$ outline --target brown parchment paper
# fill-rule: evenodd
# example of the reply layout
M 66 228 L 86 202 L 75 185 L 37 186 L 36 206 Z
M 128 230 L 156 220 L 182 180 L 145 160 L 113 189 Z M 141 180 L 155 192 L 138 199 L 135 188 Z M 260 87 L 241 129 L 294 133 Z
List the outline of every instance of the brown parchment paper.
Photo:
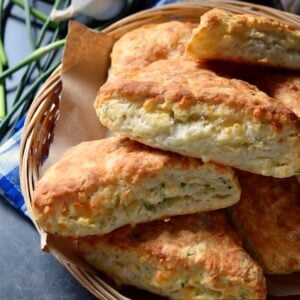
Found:
M 49 156 L 42 168 L 40 174 L 51 165 L 58 160 L 67 149 L 83 141 L 105 138 L 113 134 L 110 131 L 100 124 L 93 107 L 94 101 L 100 86 L 105 82 L 110 62 L 110 54 L 114 41 L 112 37 L 106 34 L 93 31 L 80 24 L 74 22 L 70 22 L 68 35 L 63 57 L 63 65 L 61 74 L 63 86 L 61 98 L 60 116 L 54 132 L 54 139 L 50 149 Z M 41 238 L 42 250 L 50 252 L 61 261 L 80 266 L 91 272 L 91 268 L 84 263 L 78 256 L 74 246 L 69 240 L 51 235 L 41 232 Z M 281 276 L 267 276 L 268 290 L 269 295 L 281 296 L 292 295 L 300 295 L 300 273 L 296 274 Z M 139 299 L 141 292 L 139 291 L 133 299 Z M 288 299 L 291 297 L 280 297 L 280 299 Z M 131 292 L 129 296 L 136 294 Z M 157 299 L 154 295 L 152 299 Z
M 51 145 L 48 159 L 44 165 L 41 173 L 61 157 L 62 154 L 69 148 L 83 141 L 93 140 L 103 138 L 108 136 L 109 132 L 99 121 L 95 113 L 93 105 L 96 96 L 100 86 L 106 81 L 107 71 L 110 65 L 110 54 L 114 41 L 111 36 L 100 32 L 93 31 L 78 23 L 71 21 L 69 27 L 63 59 L 61 75 L 63 86 L 60 108 L 60 116 L 54 132 L 54 139 Z

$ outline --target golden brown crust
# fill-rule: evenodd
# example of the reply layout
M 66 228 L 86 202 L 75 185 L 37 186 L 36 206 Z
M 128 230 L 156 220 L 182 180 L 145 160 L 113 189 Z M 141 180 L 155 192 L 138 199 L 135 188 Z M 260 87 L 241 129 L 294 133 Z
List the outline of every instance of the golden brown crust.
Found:
M 82 249 L 88 247 L 91 253 L 100 249 L 119 249 L 123 255 L 129 257 L 130 253 L 135 253 L 141 263 L 153 262 L 157 273 L 155 279 L 163 285 L 165 279 L 177 276 L 180 272 L 184 273 L 199 268 L 196 274 L 191 274 L 191 281 L 185 286 L 187 290 L 197 283 L 206 285 L 209 291 L 214 290 L 222 292 L 224 296 L 240 299 L 241 295 L 235 294 L 239 286 L 241 294 L 245 293 L 247 299 L 264 299 L 266 293 L 263 275 L 259 267 L 241 247 L 241 243 L 236 234 L 226 223 L 223 212 L 215 210 L 215 212 L 173 217 L 167 221 L 156 221 L 137 225 L 133 228 L 129 226 L 120 228 L 109 234 L 102 237 L 94 236 L 83 238 L 78 241 Z M 198 282 L 199 276 L 203 278 L 203 282 Z
M 173 251 L 174 247 L 183 248 L 200 242 L 204 240 L 208 243 L 210 242 L 214 243 L 226 251 L 229 244 L 234 245 L 239 249 L 242 244 L 237 235 L 229 227 L 226 223 L 222 212 L 215 212 L 183 216 L 177 216 L 165 221 L 161 220 L 140 224 L 134 227 L 128 226 L 124 226 L 105 236 L 91 236 L 83 238 L 96 248 L 98 243 L 106 243 L 113 247 L 121 247 L 128 250 L 133 249 L 142 257 L 149 255 L 159 257 L 161 262 L 171 261 L 175 264 L 180 262 L 188 266 L 188 259 L 179 252 Z M 221 261 L 229 271 L 233 271 L 232 275 L 239 269 L 228 260 Z M 210 265 L 213 257 L 207 257 L 204 262 Z M 222 256 L 226 252 L 216 250 L 216 255 Z M 162 251 L 164 246 L 167 251 Z M 174 237 L 176 234 L 176 240 Z
M 245 242 L 248 249 L 263 268 L 265 272 L 272 274 L 282 274 L 300 271 L 300 186 L 295 177 L 284 179 L 278 179 L 245 173 L 241 173 L 239 177 L 242 189 L 241 200 L 235 205 L 229 209 L 230 213 L 235 224 Z
M 111 66 L 111 71 L 114 76 L 124 76 L 136 71 L 146 66 L 155 61 L 172 57 L 178 57 L 183 55 L 185 49 L 185 45 L 192 34 L 192 29 L 196 27 L 197 24 L 188 23 L 188 22 L 171 21 L 166 23 L 145 25 L 127 33 L 120 38 L 114 45 L 111 57 L 112 61 Z
M 215 26 L 215 24 L 220 22 L 220 20 L 225 23 L 229 24 L 229 33 L 237 33 L 243 36 L 245 27 L 253 28 L 257 28 L 261 30 L 268 30 L 272 33 L 280 34 L 285 35 L 288 33 L 295 34 L 300 36 L 300 31 L 289 25 L 268 17 L 260 16 L 249 14 L 234 14 L 224 10 L 216 8 L 209 10 L 205 15 L 202 16 L 201 21 L 202 25 L 207 28 Z
M 202 60 L 218 60 L 253 63 L 257 64 L 283 67 L 291 69 L 300 69 L 299 45 L 300 39 L 300 31 L 290 26 L 273 19 L 261 16 L 246 14 L 236 14 L 223 10 L 215 8 L 202 15 L 200 25 L 193 31 L 193 35 L 187 45 L 186 54 L 194 58 Z
M 105 187 L 114 184 L 118 181 L 122 180 L 130 184 L 137 184 L 141 181 L 154 176 L 165 167 L 169 167 L 177 165 L 184 169 L 196 167 L 202 164 L 201 160 L 188 158 L 172 153 L 161 151 L 130 140 L 126 138 L 116 137 L 104 139 L 98 141 L 84 142 L 74 147 L 67 151 L 59 162 L 49 168 L 38 184 L 35 191 L 33 200 L 34 208 L 40 212 L 46 209 L 50 214 L 50 207 L 54 205 L 56 201 L 70 201 L 81 210 L 93 210 L 93 207 L 88 204 L 87 199 L 101 186 Z M 219 172 L 226 171 L 226 167 L 215 165 Z
M 297 124 L 299 127 L 299 120 L 291 111 L 287 109 L 279 102 L 262 92 L 252 85 L 240 80 L 225 78 L 217 75 L 214 71 L 207 69 L 195 62 L 185 58 L 179 58 L 175 59 L 156 61 L 129 79 L 120 79 L 106 83 L 99 91 L 95 104 L 96 108 L 100 107 L 103 102 L 120 97 L 132 102 L 142 102 L 145 109 L 152 110 L 158 105 L 164 103 L 176 103 L 183 109 L 187 109 L 191 106 L 198 103 L 212 104 L 224 104 L 240 112 L 251 115 L 256 118 L 267 122 L 280 129 L 284 124 Z

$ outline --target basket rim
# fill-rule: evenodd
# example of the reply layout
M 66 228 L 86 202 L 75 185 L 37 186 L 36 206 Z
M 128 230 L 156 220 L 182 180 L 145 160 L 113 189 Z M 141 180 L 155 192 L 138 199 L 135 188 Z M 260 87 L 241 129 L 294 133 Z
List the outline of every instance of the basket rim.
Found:
M 175 8 L 184 8 L 188 7 L 195 8 L 210 8 L 217 7 L 217 5 L 224 4 L 232 5 L 240 8 L 245 7 L 252 9 L 254 13 L 256 9 L 259 10 L 271 12 L 275 13 L 279 13 L 288 17 L 292 19 L 297 19 L 298 23 L 300 20 L 300 16 L 294 14 L 289 12 L 279 10 L 279 9 L 260 4 L 251 3 L 246 1 L 238 2 L 235 0 L 193 0 L 186 0 L 186 2 L 181 2 L 174 4 L 166 4 L 162 6 L 142 10 L 131 15 L 125 17 L 113 23 L 106 28 L 101 31 L 104 32 L 108 29 L 110 29 L 114 27 L 120 23 L 132 17 L 138 17 L 143 15 L 146 13 Z
M 35 143 L 41 143 L 40 141 L 36 141 L 37 133 L 41 120 L 44 121 L 45 114 L 52 103 L 52 98 L 48 95 L 55 89 L 61 89 L 61 80 L 60 76 L 61 68 L 61 63 L 57 68 L 48 78 L 36 94 L 27 114 L 23 129 L 20 146 L 19 163 L 19 171 L 21 190 L 30 216 L 37 230 L 42 238 L 44 233 L 39 227 L 35 220 L 32 210 L 31 202 L 34 185 L 38 178 L 39 169 L 41 166 L 41 160 L 38 163 L 37 169 L 33 161 L 35 159 L 31 156 Z M 162 17 L 170 11 L 175 10 L 179 12 L 183 9 L 208 9 L 224 5 L 232 6 L 234 10 L 243 12 L 249 10 L 254 13 L 267 15 L 271 17 L 278 18 L 300 28 L 300 16 L 299 16 L 262 5 L 245 2 L 240 2 L 233 0 L 200 0 L 196 2 L 184 2 L 173 4 L 169 4 L 159 7 L 152 8 L 141 11 L 121 19 L 101 31 L 108 34 L 112 34 L 115 30 L 119 29 L 122 24 L 129 24 L 133 20 L 141 20 L 150 16 L 158 16 Z M 97 297 L 103 296 L 103 291 L 110 293 L 111 297 L 106 299 L 128 300 L 128 298 L 108 289 L 107 287 L 102 289 L 102 295 L 97 288 L 96 283 L 90 283 L 94 280 L 103 280 L 99 277 L 95 278 L 90 274 L 84 270 L 71 264 L 68 264 L 57 255 L 52 253 L 61 264 L 84 286 L 93 294 Z M 46 146 L 50 147 L 51 143 Z

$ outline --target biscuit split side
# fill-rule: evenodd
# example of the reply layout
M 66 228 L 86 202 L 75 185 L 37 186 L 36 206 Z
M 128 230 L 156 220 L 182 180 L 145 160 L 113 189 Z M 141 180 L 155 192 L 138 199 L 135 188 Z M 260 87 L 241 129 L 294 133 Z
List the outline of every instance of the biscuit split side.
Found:
M 231 207 L 228 211 L 233 223 L 244 241 L 247 249 L 264 270 L 267 274 L 287 274 L 300 271 L 300 185 L 295 177 L 284 179 L 277 179 L 269 177 L 265 177 L 247 173 L 241 173 L 239 177 L 242 191 L 241 198 L 238 204 Z
M 210 61 L 205 63 L 206 67 L 212 70 L 223 77 L 240 79 L 254 85 L 269 96 L 275 99 L 281 103 L 287 108 L 291 110 L 299 119 L 300 115 L 300 72 L 296 71 L 264 66 L 259 66 L 252 64 L 225 62 Z
M 238 182 L 232 169 L 211 163 L 204 163 L 200 160 L 183 157 L 175 154 L 154 149 L 128 139 L 119 137 L 82 143 L 68 150 L 62 158 L 48 170 L 38 183 L 34 193 L 33 208 L 37 222 L 45 231 L 63 236 L 82 236 L 108 233 L 117 228 L 127 224 L 135 224 L 171 216 L 218 209 L 232 205 L 238 201 L 240 196 L 240 190 Z
M 112 130 L 130 138 L 160 149 L 176 152 L 182 155 L 200 158 L 204 161 L 212 161 L 254 173 L 281 178 L 293 176 L 300 173 L 300 141 L 299 134 L 300 122 L 296 115 L 286 108 L 278 101 L 270 97 L 245 81 L 227 78 L 218 75 L 204 66 L 186 58 L 179 58 L 157 61 L 137 73 L 129 79 L 121 79 L 109 81 L 101 87 L 95 102 L 95 108 L 100 121 L 106 126 Z
M 215 299 L 266 299 L 266 293 L 265 279 L 261 269 L 251 257 L 244 251 L 236 234 L 227 224 L 221 211 L 174 217 L 168 222 L 156 221 L 138 225 L 133 228 L 129 226 L 118 229 L 107 235 L 101 237 L 95 236 L 78 239 L 79 248 L 84 258 L 97 269 L 105 272 L 120 284 L 130 284 L 173 299 L 197 299 L 202 300 Z
M 200 25 L 194 30 L 191 38 L 187 45 L 186 54 L 196 59 L 203 60 L 221 60 L 252 63 L 300 70 L 300 31 L 277 21 L 266 17 L 243 14 L 235 14 L 219 9 L 212 9 L 201 17 Z
M 262 74 L 262 77 L 258 76 L 257 80 L 260 80 L 261 84 L 265 86 L 266 91 L 270 96 L 275 98 L 282 102 L 283 104 L 297 115 L 298 118 L 300 118 L 300 74 L 296 75 L 292 74 L 289 75 L 285 74 L 277 74 L 271 75 L 267 73 L 266 74 Z

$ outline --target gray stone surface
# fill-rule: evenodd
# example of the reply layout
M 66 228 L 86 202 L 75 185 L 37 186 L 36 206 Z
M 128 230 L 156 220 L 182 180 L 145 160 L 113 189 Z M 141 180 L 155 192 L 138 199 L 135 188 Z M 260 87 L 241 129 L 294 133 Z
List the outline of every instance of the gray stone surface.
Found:
M 8 204 L 0 197 L 0 299 L 4 300 L 17 299 L 34 299 L 57 300 L 61 299 L 65 300 L 72 299 L 96 299 L 84 288 L 49 254 L 44 253 L 39 250 L 40 243 L 38 234 L 29 220 L 19 214 Z

